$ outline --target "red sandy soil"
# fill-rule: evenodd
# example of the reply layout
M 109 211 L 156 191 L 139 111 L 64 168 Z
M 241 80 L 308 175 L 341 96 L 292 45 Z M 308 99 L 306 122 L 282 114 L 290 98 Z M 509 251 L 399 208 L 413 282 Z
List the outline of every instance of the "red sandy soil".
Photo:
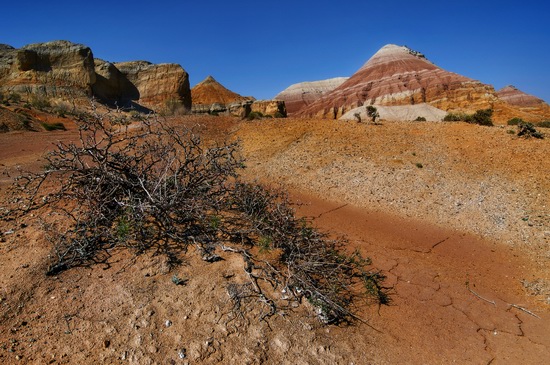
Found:
M 114 251 L 107 263 L 69 270 L 56 277 L 44 276 L 50 248 L 35 217 L 0 223 L 0 363 L 50 363 L 83 364 L 102 363 L 163 364 L 232 363 L 255 364 L 544 364 L 550 351 L 550 304 L 548 300 L 548 241 L 543 239 L 548 226 L 548 141 L 523 141 L 507 134 L 505 130 L 457 124 L 390 124 L 380 127 L 307 121 L 245 122 L 232 119 L 188 117 L 175 122 L 197 126 L 209 140 L 240 138 L 248 161 L 245 178 L 286 184 L 297 202 L 299 215 L 314 216 L 317 227 L 349 237 L 351 248 L 358 248 L 373 259 L 373 265 L 387 276 L 385 285 L 391 288 L 391 305 L 363 307 L 358 314 L 368 322 L 345 326 L 323 326 L 303 305 L 262 322 L 257 319 L 263 307 L 253 303 L 246 304 L 244 315 L 234 311 L 226 289 L 229 283 L 242 281 L 242 262 L 238 256 L 223 255 L 226 260 L 206 265 L 191 248 L 181 266 L 170 269 L 164 257 L 147 254 L 132 258 L 126 251 Z M 75 126 L 66 119 L 67 132 L 9 132 L 0 135 L 0 193 L 3 197 L 18 168 L 39 169 L 44 160 L 40 157 L 57 140 L 75 140 Z M 518 190 L 517 195 L 509 194 L 498 212 L 506 218 L 521 208 L 541 212 L 524 228 L 519 221 L 508 224 L 505 230 L 494 229 L 484 216 L 496 213 L 482 203 L 468 207 L 471 220 L 452 209 L 439 209 L 436 205 L 450 206 L 452 194 L 444 195 L 443 188 L 464 196 L 463 205 L 469 200 L 468 189 L 440 182 L 437 177 L 471 180 L 471 186 L 503 180 Z M 368 181 L 380 191 L 380 201 L 375 203 L 376 190 L 366 195 L 357 194 L 344 184 L 358 178 L 358 165 L 346 165 L 339 155 L 355 161 L 362 157 L 385 173 L 387 167 L 395 170 L 385 181 L 395 189 L 384 190 L 382 177 Z M 414 207 L 418 190 L 396 186 L 391 177 L 401 174 L 403 182 L 431 179 L 433 186 Z M 329 164 L 341 163 L 341 177 L 322 177 Z M 173 275 L 187 279 L 186 285 L 177 286 L 170 281 Z M 499 201 L 488 192 L 483 201 Z M 417 159 L 425 165 L 422 170 L 413 166 Z M 505 162 L 495 158 L 507 150 Z M 397 150 L 404 152 L 396 163 Z

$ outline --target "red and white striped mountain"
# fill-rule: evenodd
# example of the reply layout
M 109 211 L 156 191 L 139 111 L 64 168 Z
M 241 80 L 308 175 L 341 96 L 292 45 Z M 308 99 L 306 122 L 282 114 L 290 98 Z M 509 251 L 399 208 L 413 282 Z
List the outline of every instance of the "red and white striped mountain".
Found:
M 526 93 L 518 89 L 514 85 L 509 85 L 497 91 L 496 93 L 501 100 L 511 105 L 528 108 L 531 107 L 539 107 L 544 104 L 546 104 L 543 100 L 532 95 Z
M 306 107 L 320 98 L 324 95 L 332 91 L 343 83 L 349 79 L 346 77 L 338 77 L 325 80 L 298 83 L 290 86 L 275 96 L 274 100 L 281 100 L 285 102 L 287 113 L 291 115 Z
M 301 116 L 338 118 L 347 111 L 356 107 L 370 104 L 387 105 L 407 105 L 425 103 L 444 110 L 454 110 L 459 109 L 473 111 L 477 109 L 490 107 L 498 100 L 493 87 L 461 75 L 444 70 L 427 60 L 424 55 L 406 47 L 389 44 L 383 47 L 373 56 L 353 75 L 344 83 L 296 113 Z

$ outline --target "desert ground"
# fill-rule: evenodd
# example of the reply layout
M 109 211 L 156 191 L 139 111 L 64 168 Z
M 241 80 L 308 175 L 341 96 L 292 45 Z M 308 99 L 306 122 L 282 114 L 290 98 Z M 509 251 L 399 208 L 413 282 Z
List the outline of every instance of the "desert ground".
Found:
M 131 256 L 127 251 L 113 251 L 107 263 L 74 268 L 49 278 L 45 273 L 51 248 L 36 217 L 0 222 L 0 363 L 59 364 L 125 363 L 138 364 L 450 364 L 544 364 L 550 352 L 550 195 L 550 139 L 522 139 L 509 132 L 513 127 L 485 127 L 463 123 L 383 121 L 377 125 L 329 120 L 287 119 L 241 120 L 236 118 L 186 116 L 170 118 L 172 124 L 190 126 L 201 132 L 206 140 L 239 140 L 246 163 L 242 178 L 288 189 L 300 216 L 315 217 L 314 224 L 322 230 L 349 237 L 350 247 L 372 258 L 373 266 L 385 274 L 390 297 L 389 305 L 359 306 L 359 315 L 366 322 L 325 326 L 303 305 L 260 321 L 261 307 L 251 301 L 237 314 L 227 292 L 228 285 L 242 275 L 242 261 L 226 255 L 222 261 L 206 264 L 190 249 L 181 266 L 171 269 L 162 255 Z M 64 122 L 68 131 L 13 131 L 0 134 L 0 193 L 4 198 L 19 169 L 37 171 L 44 163 L 43 156 L 57 140 L 70 141 L 77 139 L 76 126 L 70 119 L 39 115 L 43 120 Z M 174 285 L 173 275 L 187 279 L 185 285 Z

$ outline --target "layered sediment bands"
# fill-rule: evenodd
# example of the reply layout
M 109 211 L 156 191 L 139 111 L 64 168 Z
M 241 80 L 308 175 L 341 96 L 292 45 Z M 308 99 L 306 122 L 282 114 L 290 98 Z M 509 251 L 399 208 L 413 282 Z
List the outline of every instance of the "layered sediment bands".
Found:
M 242 96 L 228 89 L 218 82 L 212 76 L 208 76 L 206 79 L 194 86 L 191 90 L 194 105 L 209 105 L 217 103 L 224 104 L 228 104 L 236 102 L 240 102 L 250 100 L 254 100 L 254 98 Z
M 96 82 L 96 75 L 94 71 L 94 59 L 91 49 L 81 44 L 76 44 L 66 41 L 54 41 L 52 42 L 31 44 L 18 49 L 5 45 L 0 46 L 0 90 L 7 90 L 22 93 L 42 93 L 52 97 L 80 94 L 91 94 L 91 86 Z
M 345 82 L 310 105 L 300 110 L 297 114 L 303 116 L 312 116 L 330 118 L 338 118 L 351 109 L 361 106 L 373 104 L 386 105 L 412 105 L 420 103 L 426 103 L 443 110 L 458 109 L 473 110 L 490 107 L 498 99 L 492 87 L 472 79 L 441 69 L 426 59 L 424 55 L 406 47 L 393 45 L 387 45 L 382 48 L 353 75 Z
M 303 82 L 292 85 L 275 96 L 274 100 L 281 100 L 285 102 L 287 112 L 290 116 L 319 99 L 324 95 L 332 91 L 343 83 L 349 79 L 346 77 L 338 77 L 324 80 L 309 82 Z
M 188 73 L 178 64 L 155 64 L 145 61 L 132 61 L 130 62 L 115 63 L 114 65 L 137 90 L 139 93 L 139 103 L 145 106 L 156 107 L 163 107 L 167 101 L 176 101 L 181 102 L 182 106 L 191 110 L 191 96 Z
M 514 85 L 509 85 L 497 91 L 497 96 L 503 101 L 511 105 L 522 107 L 539 107 L 544 104 L 546 104 L 543 100 L 536 97 L 532 95 L 526 93 L 518 89 Z

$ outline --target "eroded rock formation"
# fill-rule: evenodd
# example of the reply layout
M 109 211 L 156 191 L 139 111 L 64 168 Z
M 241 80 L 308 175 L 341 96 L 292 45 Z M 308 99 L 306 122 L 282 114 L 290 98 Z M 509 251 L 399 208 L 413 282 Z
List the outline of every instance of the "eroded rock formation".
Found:
M 242 96 L 228 89 L 218 82 L 212 76 L 208 76 L 206 79 L 194 86 L 191 90 L 194 105 L 208 105 L 216 103 L 224 104 L 228 104 L 236 102 L 240 102 L 249 100 L 253 100 L 253 98 Z
M 245 97 L 228 89 L 218 82 L 212 76 L 208 76 L 207 78 L 195 86 L 191 90 L 193 100 L 192 113 L 226 114 L 243 118 L 248 116 L 252 111 L 266 115 L 281 117 L 286 117 L 287 113 L 284 101 L 278 100 L 261 100 L 257 101 L 251 97 Z
M 0 91 L 10 91 L 29 94 L 41 93 L 48 97 L 76 97 L 93 95 L 106 102 L 124 106 L 131 101 L 155 109 L 163 108 L 167 101 L 176 101 L 189 110 L 192 107 L 188 73 L 178 64 L 153 64 L 143 61 L 127 62 L 114 64 L 94 58 L 92 51 L 86 46 L 65 41 L 54 41 L 52 42 L 33 44 L 17 49 L 7 45 L 0 45 Z
M 52 97 L 59 97 L 77 94 L 91 94 L 92 85 L 96 82 L 96 75 L 94 69 L 94 59 L 91 49 L 81 44 L 76 44 L 66 41 L 54 41 L 52 42 L 31 44 L 18 49 L 5 45 L 0 48 L 0 90 L 24 93 L 43 93 Z
M 153 107 L 163 107 L 166 101 L 180 101 L 185 108 L 191 109 L 191 97 L 189 81 L 189 77 L 186 71 L 178 64 L 155 64 L 145 61 L 132 61 L 132 62 L 115 63 L 116 68 L 136 87 L 139 92 L 139 100 L 140 104 Z
M 349 79 L 346 77 L 339 77 L 318 81 L 295 83 L 275 96 L 274 100 L 281 100 L 285 102 L 287 112 L 290 116 L 319 99 L 324 95 L 330 92 Z

